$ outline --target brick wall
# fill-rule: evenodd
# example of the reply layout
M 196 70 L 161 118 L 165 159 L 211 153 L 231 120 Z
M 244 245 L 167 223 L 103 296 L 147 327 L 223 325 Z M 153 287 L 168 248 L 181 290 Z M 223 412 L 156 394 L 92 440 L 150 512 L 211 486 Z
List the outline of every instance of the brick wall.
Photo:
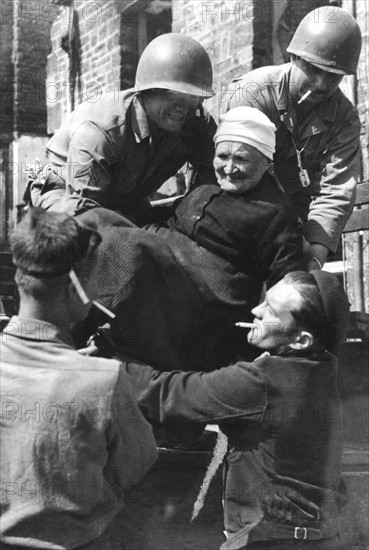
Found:
M 262 10 L 254 9 L 254 2 L 247 0 L 242 1 L 228 0 L 224 2 L 189 0 L 173 0 L 172 4 L 173 22 L 173 31 L 187 34 L 198 40 L 205 47 L 213 62 L 215 88 L 219 96 L 208 102 L 210 109 L 214 112 L 222 109 L 221 101 L 226 87 L 234 76 L 250 71 L 254 66 L 255 61 L 253 48 L 254 44 L 254 15 L 260 18 Z M 260 37 L 264 34 L 265 44 L 271 43 L 271 38 L 265 37 L 268 24 L 263 28 L 259 25 L 257 32 Z
M 80 0 L 74 4 L 74 10 L 70 7 L 61 7 L 61 18 L 54 23 L 51 31 L 52 51 L 48 58 L 47 82 L 48 96 L 48 129 L 50 134 L 59 128 L 68 111 L 83 101 L 97 101 L 103 92 L 125 89 L 133 85 L 140 51 L 146 44 L 146 40 L 152 39 L 157 33 L 170 31 L 170 26 L 153 13 L 149 16 L 154 23 L 154 27 L 145 21 L 144 28 L 147 24 L 147 38 L 141 38 L 137 28 L 146 8 L 150 11 L 151 0 Z M 72 41 L 67 39 L 70 27 L 70 19 L 73 15 L 74 24 Z M 67 91 L 74 87 L 74 95 Z M 162 2 L 165 8 L 167 2 Z
M 13 29 L 12 20 L 6 13 L 2 13 L 0 21 L 0 59 L 1 57 L 0 69 L 0 137 L 7 139 L 7 133 L 12 131 L 13 127 L 13 81 L 14 77 L 13 72 L 12 55 Z
M 57 13 L 56 7 L 50 6 L 49 0 L 43 0 L 36 2 L 28 0 L 22 0 L 13 3 L 15 8 L 13 55 L 14 73 L 14 131 L 24 134 L 45 134 L 46 128 L 45 84 L 46 72 L 46 57 L 50 50 L 50 26 Z
M 60 126 L 67 112 L 82 101 L 97 101 L 102 93 L 111 89 L 119 90 L 120 72 L 120 4 L 116 1 L 110 0 L 106 1 L 100 0 L 92 2 L 88 0 L 77 2 L 74 12 L 71 8 L 65 7 L 61 8 L 61 18 L 54 23 L 51 32 L 52 51 L 48 58 L 47 72 L 48 108 L 48 132 L 53 132 Z M 68 49 L 66 42 L 70 27 L 70 19 L 74 17 L 72 28 L 73 36 Z M 74 94 L 69 93 L 74 86 Z M 69 65 L 71 58 L 73 65 Z

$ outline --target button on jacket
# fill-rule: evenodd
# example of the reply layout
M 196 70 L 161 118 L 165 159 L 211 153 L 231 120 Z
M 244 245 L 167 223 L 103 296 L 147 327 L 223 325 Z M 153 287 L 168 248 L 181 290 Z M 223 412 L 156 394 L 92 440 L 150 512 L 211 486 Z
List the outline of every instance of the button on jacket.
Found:
M 301 218 L 307 220 L 304 230 L 307 241 L 323 244 L 332 251 L 336 250 L 343 229 L 352 211 L 355 199 L 355 187 L 359 177 L 360 161 L 360 122 L 357 111 L 345 95 L 339 89 L 330 97 L 318 104 L 301 119 L 297 117 L 296 112 L 288 91 L 291 68 L 289 64 L 265 67 L 254 70 L 232 83 L 227 92 L 228 108 L 245 105 L 257 108 L 266 114 L 277 127 L 276 138 L 276 152 L 274 158 L 277 176 L 294 203 Z M 301 152 L 302 165 L 309 173 L 310 185 L 304 188 L 300 182 L 296 151 L 293 141 Z
M 97 205 L 133 216 L 140 202 L 156 190 L 170 177 L 174 175 L 187 162 L 191 163 L 198 174 L 198 183 L 215 181 L 213 166 L 214 147 L 213 138 L 217 126 L 210 115 L 200 110 L 185 123 L 180 135 L 173 135 L 159 130 L 152 136 L 144 109 L 137 93 L 132 89 L 117 94 L 107 93 L 94 103 L 86 102 L 80 105 L 66 120 L 47 145 L 48 163 L 30 187 L 32 204 L 48 209 L 63 210 L 71 214 L 82 212 Z
M 57 326 L 35 320 L 13 317 L 1 335 L 1 381 L 0 385 L 2 409 L 1 418 L 1 547 L 72 549 L 83 546 L 84 550 L 111 550 L 107 527 L 124 505 L 125 492 L 141 479 L 156 460 L 157 454 L 151 428 L 139 411 L 129 378 L 118 361 L 80 356 L 77 351 L 60 340 Z
M 131 376 L 140 406 L 147 417 L 161 421 L 218 422 L 228 437 L 230 450 L 224 469 L 224 519 L 229 538 L 222 546 L 222 550 L 236 550 L 254 542 L 272 540 L 271 533 L 285 533 L 287 526 L 319 529 L 323 535 L 313 548 L 324 548 L 324 539 L 337 535 L 336 515 L 346 500 L 344 487 L 341 481 L 342 427 L 341 403 L 337 388 L 337 367 L 335 357 L 323 351 L 300 353 L 282 356 L 263 355 L 251 363 L 242 361 L 214 372 L 160 373 L 144 365 L 140 369 L 128 363 L 127 370 Z M 293 542 L 294 528 L 291 535 L 288 544 Z

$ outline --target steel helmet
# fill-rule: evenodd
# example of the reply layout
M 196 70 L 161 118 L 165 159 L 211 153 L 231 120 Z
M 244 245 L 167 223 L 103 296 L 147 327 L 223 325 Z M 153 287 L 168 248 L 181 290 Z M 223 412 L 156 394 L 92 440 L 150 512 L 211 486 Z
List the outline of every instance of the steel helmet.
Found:
M 342 9 L 325 6 L 316 9 L 307 14 L 299 24 L 288 48 L 287 52 L 297 55 L 315 66 L 329 72 L 341 74 L 356 74 L 361 47 L 361 33 L 358 23 L 349 13 Z
M 173 90 L 181 93 L 199 96 L 203 98 L 211 97 L 215 95 L 212 89 L 213 81 L 212 65 L 209 56 L 201 44 L 192 38 L 181 34 L 173 33 L 168 33 L 159 36 L 149 43 L 143 52 L 139 61 L 136 74 L 135 88 L 139 91 L 157 88 Z

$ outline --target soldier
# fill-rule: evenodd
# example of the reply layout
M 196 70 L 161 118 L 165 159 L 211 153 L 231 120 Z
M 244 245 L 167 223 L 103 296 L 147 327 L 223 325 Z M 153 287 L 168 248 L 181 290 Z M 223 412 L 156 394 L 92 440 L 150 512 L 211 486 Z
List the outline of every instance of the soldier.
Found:
M 120 533 L 112 526 L 114 518 L 122 508 L 128 489 L 142 478 L 156 460 L 157 452 L 151 428 L 139 411 L 129 378 L 118 361 L 81 356 L 71 345 L 71 325 L 86 316 L 96 292 L 95 275 L 95 251 L 100 239 L 95 230 L 62 213 L 49 213 L 41 209 L 30 209 L 15 231 L 13 242 L 13 254 L 20 297 L 20 314 L 12 317 L 1 336 L 1 481 L 1 550 L 28 548 L 82 548 L 86 550 L 109 550 L 115 548 L 112 533 Z
M 358 24 L 353 17 L 342 9 L 332 6 L 319 8 L 307 14 L 298 27 L 287 50 L 291 55 L 291 62 L 283 65 L 259 68 L 234 81 L 228 91 L 228 109 L 241 105 L 256 107 L 266 114 L 277 127 L 276 138 L 275 168 L 277 177 L 294 203 L 304 224 L 306 258 L 310 269 L 320 267 L 324 264 L 329 251 L 336 251 L 342 231 L 352 211 L 355 199 L 355 187 L 359 176 L 360 160 L 359 136 L 360 132 L 360 121 L 356 110 L 338 87 L 344 75 L 356 74 L 361 47 L 361 34 Z
M 104 94 L 99 101 L 92 103 L 86 102 L 77 107 L 47 144 L 47 152 L 49 162 L 30 185 L 28 198 L 33 205 L 52 210 L 65 211 L 72 215 L 100 206 L 122 213 L 137 223 L 147 219 L 149 204 L 146 197 L 155 191 L 187 162 L 191 163 L 195 172 L 194 178 L 198 183 L 216 181 L 212 165 L 214 150 L 213 138 L 216 128 L 215 122 L 202 106 L 203 100 L 213 96 L 212 85 L 212 66 L 207 52 L 196 40 L 183 35 L 170 33 L 159 36 L 146 47 L 139 61 L 134 88 L 119 93 L 118 98 L 114 92 Z

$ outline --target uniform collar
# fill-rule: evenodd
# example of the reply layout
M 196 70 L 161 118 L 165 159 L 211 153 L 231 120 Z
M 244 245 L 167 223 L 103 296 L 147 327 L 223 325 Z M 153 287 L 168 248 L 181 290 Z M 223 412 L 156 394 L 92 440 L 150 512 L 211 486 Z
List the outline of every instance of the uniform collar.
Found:
M 289 84 L 291 68 L 292 66 L 290 62 L 282 66 L 282 71 L 279 79 L 278 94 L 276 103 L 278 111 L 282 114 L 288 112 L 293 106 L 292 100 L 289 96 Z
M 137 143 L 150 136 L 150 131 L 147 116 L 141 101 L 136 93 L 133 99 L 132 104 L 132 110 L 131 117 L 132 127 L 135 137 Z

